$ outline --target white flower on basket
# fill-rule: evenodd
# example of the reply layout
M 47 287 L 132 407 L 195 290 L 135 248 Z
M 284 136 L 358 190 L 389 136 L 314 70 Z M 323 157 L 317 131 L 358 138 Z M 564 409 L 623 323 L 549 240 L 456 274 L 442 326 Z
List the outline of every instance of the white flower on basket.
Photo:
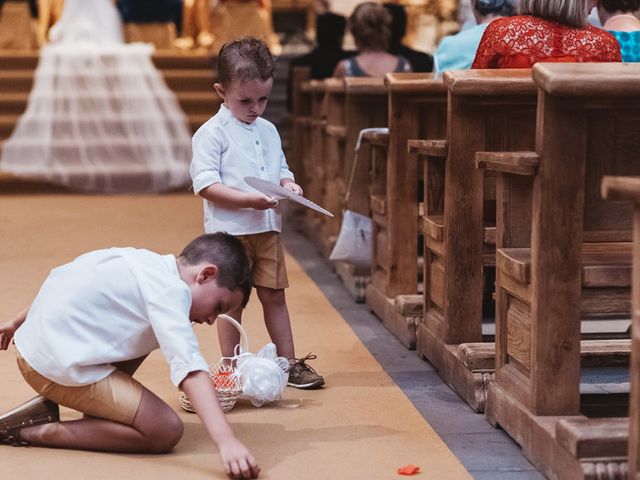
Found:
M 283 357 L 277 357 L 276 348 L 272 342 L 262 348 L 256 355 L 248 352 L 236 355 L 236 373 L 240 378 L 243 388 L 243 394 L 251 400 L 252 405 L 259 407 L 266 403 L 280 399 L 288 380 L 288 360 Z
M 210 365 L 210 376 L 222 409 L 226 413 L 233 408 L 240 394 L 244 394 L 254 406 L 259 407 L 266 403 L 280 399 L 288 380 L 288 360 L 282 357 L 277 357 L 275 345 L 271 343 L 267 344 L 256 354 L 250 353 L 248 349 L 248 341 L 245 331 L 237 321 L 226 315 L 221 315 L 217 318 L 231 323 L 240 332 L 240 344 L 236 346 L 235 356 L 222 358 L 219 362 Z M 182 390 L 179 394 L 179 401 L 183 409 L 190 412 L 195 412 L 190 400 Z

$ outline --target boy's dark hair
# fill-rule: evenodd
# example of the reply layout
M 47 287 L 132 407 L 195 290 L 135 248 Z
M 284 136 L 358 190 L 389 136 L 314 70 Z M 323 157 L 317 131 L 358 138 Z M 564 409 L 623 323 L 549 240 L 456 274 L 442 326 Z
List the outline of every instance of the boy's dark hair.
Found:
M 180 254 L 179 258 L 189 265 L 197 265 L 201 263 L 209 263 L 218 266 L 217 285 L 232 290 L 240 289 L 243 294 L 242 307 L 247 306 L 252 286 L 251 275 L 248 258 L 243 245 L 239 239 L 227 233 L 219 232 L 211 234 L 204 234 L 191 241 Z
M 640 7 L 640 0 L 600 0 L 600 4 L 607 12 L 612 13 L 619 11 L 624 12 L 636 12 Z
M 262 41 L 253 37 L 245 37 L 225 44 L 221 48 L 217 58 L 217 74 L 219 83 L 226 87 L 231 81 L 266 80 L 274 77 L 275 67 L 275 62 L 266 44 Z

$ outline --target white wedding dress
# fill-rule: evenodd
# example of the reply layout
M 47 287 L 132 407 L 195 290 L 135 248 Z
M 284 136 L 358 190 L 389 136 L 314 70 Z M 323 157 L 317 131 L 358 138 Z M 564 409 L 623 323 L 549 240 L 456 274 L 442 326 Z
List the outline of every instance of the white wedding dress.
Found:
M 42 49 L 27 107 L 10 138 L 5 142 L 0 159 L 0 168 L 19 177 L 51 182 L 76 190 L 100 193 L 152 193 L 188 185 L 191 154 L 191 140 L 186 117 L 151 59 L 153 48 L 145 44 L 124 44 L 121 20 L 112 0 L 66 0 L 61 20 L 50 30 L 51 43 Z

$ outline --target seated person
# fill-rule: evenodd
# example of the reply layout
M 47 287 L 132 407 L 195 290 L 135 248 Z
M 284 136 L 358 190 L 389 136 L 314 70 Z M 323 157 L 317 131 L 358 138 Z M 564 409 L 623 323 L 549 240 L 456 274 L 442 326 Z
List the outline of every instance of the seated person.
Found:
M 293 59 L 290 64 L 291 67 L 298 66 L 310 66 L 310 78 L 315 79 L 322 79 L 331 77 L 336 66 L 341 60 L 353 55 L 354 52 L 346 52 L 342 47 L 346 25 L 346 21 L 345 17 L 330 12 L 318 15 L 316 25 L 316 46 L 310 53 Z
M 293 87 L 292 82 L 293 78 L 292 71 L 293 67 L 302 66 L 310 66 L 310 79 L 322 79 L 331 77 L 338 63 L 342 60 L 354 54 L 354 52 L 350 52 L 343 50 L 342 46 L 346 24 L 346 20 L 344 16 L 328 12 L 318 15 L 316 23 L 316 47 L 309 53 L 295 58 L 290 62 L 290 66 L 287 89 L 287 107 L 290 112 L 292 107 L 291 103 Z
M 163 23 L 170 22 L 176 24 L 176 30 L 179 31 L 181 27 L 182 17 L 182 0 L 117 0 L 116 5 L 122 17 L 124 23 Z
M 349 28 L 354 38 L 358 52 L 355 56 L 342 60 L 337 66 L 334 72 L 334 77 L 340 77 L 355 76 L 359 77 L 374 76 L 381 76 L 391 72 L 406 72 L 411 71 L 411 65 L 407 59 L 399 55 L 395 55 L 389 52 L 392 17 L 382 5 L 372 2 L 363 2 L 356 7 L 349 19 Z
M 515 13 L 514 0 L 471 0 L 471 5 L 477 24 L 466 29 L 454 35 L 447 36 L 442 39 L 434 54 L 435 71 L 438 73 L 448 70 L 469 69 L 475 57 L 476 51 L 482 36 L 489 23 L 498 18 L 510 16 Z
M 402 56 L 408 60 L 414 72 L 433 72 L 433 57 L 426 53 L 415 50 L 403 44 L 403 39 L 406 33 L 407 23 L 407 15 L 404 5 L 392 3 L 384 3 L 383 5 L 391 15 L 392 19 L 390 43 L 390 52 L 394 54 Z
M 640 20 L 633 14 L 640 9 L 640 0 L 600 0 L 597 5 L 598 15 L 602 24 L 604 29 L 607 30 L 616 37 L 620 45 L 622 58 L 623 62 L 640 62 Z
M 182 28 L 183 11 L 182 0 L 117 0 L 116 4 L 125 25 L 125 35 L 127 42 L 144 42 L 154 44 L 156 48 L 169 49 L 173 47 L 177 36 Z
M 615 38 L 609 33 L 587 24 L 587 18 L 597 0 L 519 0 L 519 16 L 494 20 L 486 29 L 480 42 L 472 68 L 483 69 L 531 68 L 536 62 L 621 62 L 620 48 Z

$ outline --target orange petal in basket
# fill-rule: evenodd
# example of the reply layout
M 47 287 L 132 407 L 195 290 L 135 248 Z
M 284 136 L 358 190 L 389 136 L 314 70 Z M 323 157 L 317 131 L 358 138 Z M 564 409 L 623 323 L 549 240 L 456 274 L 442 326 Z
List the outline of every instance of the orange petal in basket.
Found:
M 403 467 L 398 468 L 397 473 L 400 475 L 410 476 L 413 475 L 420 473 L 420 467 L 412 464 L 410 464 Z
M 232 372 L 224 371 L 216 373 L 213 379 L 214 386 L 216 389 L 227 388 L 233 388 L 237 386 L 237 380 L 231 376 Z

